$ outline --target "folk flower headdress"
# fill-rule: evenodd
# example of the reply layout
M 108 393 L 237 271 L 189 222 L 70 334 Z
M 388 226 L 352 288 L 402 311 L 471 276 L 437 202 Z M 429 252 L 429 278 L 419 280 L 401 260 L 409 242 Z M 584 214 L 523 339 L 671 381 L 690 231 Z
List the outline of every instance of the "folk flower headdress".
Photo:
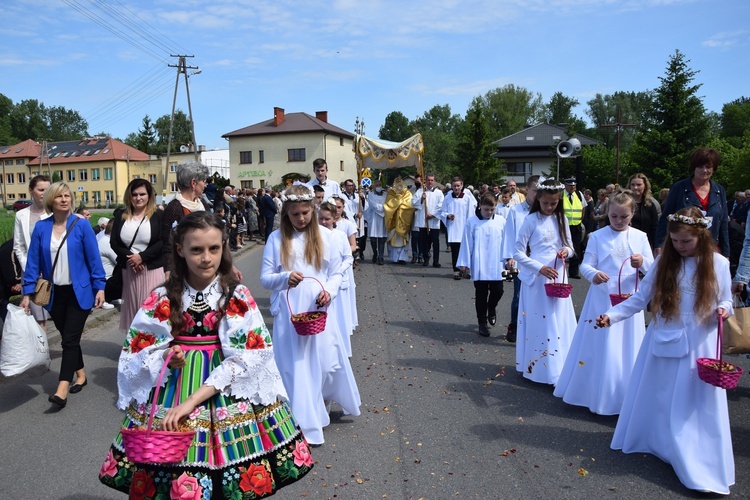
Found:
M 677 214 L 671 214 L 666 218 L 671 222 L 677 222 L 689 225 L 698 225 L 704 227 L 708 229 L 712 226 L 712 221 L 713 217 L 693 217 Z
M 544 185 L 544 182 L 549 181 L 557 181 L 554 177 L 547 178 L 540 176 L 537 186 L 537 190 L 541 190 L 558 191 L 564 189 L 564 185 L 558 181 L 556 185 Z
M 289 201 L 296 202 L 304 202 L 313 200 L 313 193 L 307 194 L 296 194 L 298 195 L 292 194 L 288 195 L 281 194 L 280 197 L 283 202 Z

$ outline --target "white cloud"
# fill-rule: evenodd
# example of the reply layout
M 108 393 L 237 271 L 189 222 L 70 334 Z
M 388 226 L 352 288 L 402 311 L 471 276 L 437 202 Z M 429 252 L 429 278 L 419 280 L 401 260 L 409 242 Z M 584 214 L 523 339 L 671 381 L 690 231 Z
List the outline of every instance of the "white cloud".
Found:
M 727 48 L 737 44 L 742 39 L 746 39 L 747 31 L 743 30 L 731 32 L 720 32 L 703 41 L 701 45 L 711 48 Z

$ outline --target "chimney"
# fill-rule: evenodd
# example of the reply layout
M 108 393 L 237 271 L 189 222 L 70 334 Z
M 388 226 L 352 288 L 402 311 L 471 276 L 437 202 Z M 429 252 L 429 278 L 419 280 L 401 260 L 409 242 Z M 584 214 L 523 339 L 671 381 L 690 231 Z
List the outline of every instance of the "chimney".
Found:
M 316 118 L 321 121 L 328 123 L 328 112 L 326 111 L 316 111 Z
M 278 127 L 284 120 L 285 118 L 285 112 L 283 108 L 278 107 L 274 107 L 274 126 Z

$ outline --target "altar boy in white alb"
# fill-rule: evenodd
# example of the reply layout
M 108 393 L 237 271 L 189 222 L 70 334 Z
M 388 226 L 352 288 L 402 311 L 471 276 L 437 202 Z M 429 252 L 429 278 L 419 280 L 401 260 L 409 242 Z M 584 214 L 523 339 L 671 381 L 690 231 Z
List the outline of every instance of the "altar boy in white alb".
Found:
M 415 226 L 419 228 L 419 248 L 424 260 L 422 266 L 429 266 L 430 247 L 432 249 L 433 267 L 437 268 L 441 267 L 439 260 L 440 220 L 438 217 L 444 198 L 443 192 L 435 187 L 435 178 L 434 174 L 427 174 L 425 177 L 425 187 L 417 190 L 414 194 L 412 200 L 412 204 L 415 208 L 414 222 Z
M 457 266 L 457 262 L 466 223 L 469 218 L 474 215 L 477 206 L 477 202 L 472 193 L 463 187 L 463 179 L 461 175 L 457 175 L 452 178 L 451 189 L 453 190 L 445 197 L 439 212 L 438 216 L 446 226 L 448 241 L 451 250 L 452 264 L 454 275 L 454 279 L 460 280 L 462 276 L 467 279 L 471 277 L 470 272 L 466 271 L 462 273 Z

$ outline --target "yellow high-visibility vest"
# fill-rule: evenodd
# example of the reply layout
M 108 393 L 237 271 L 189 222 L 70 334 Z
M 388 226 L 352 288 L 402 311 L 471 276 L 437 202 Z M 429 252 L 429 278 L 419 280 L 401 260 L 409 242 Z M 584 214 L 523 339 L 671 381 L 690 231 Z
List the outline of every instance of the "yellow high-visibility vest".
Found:
M 569 225 L 573 226 L 582 224 L 583 212 L 583 205 L 581 200 L 576 192 L 571 193 L 572 195 L 572 204 L 567 191 L 563 191 L 563 199 L 562 199 L 564 214 L 568 220 Z

